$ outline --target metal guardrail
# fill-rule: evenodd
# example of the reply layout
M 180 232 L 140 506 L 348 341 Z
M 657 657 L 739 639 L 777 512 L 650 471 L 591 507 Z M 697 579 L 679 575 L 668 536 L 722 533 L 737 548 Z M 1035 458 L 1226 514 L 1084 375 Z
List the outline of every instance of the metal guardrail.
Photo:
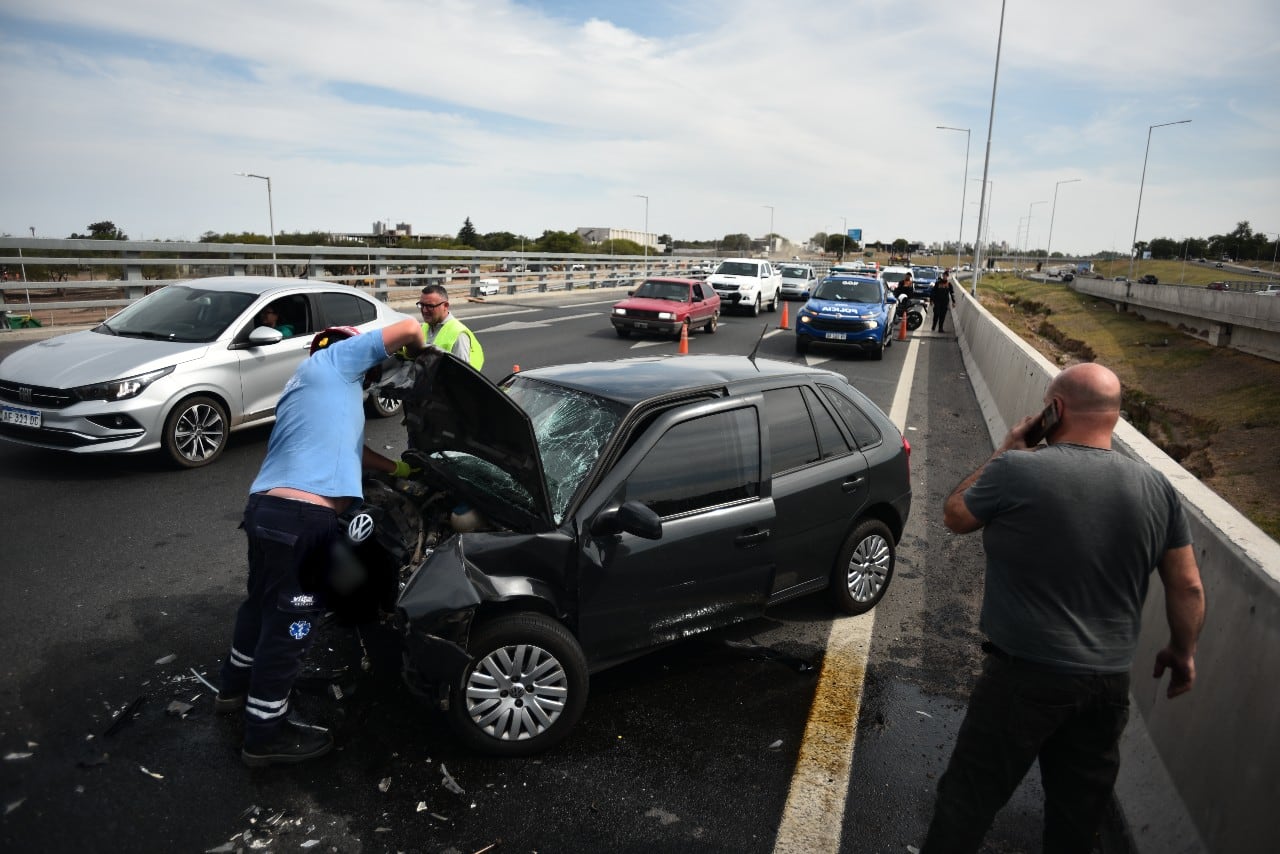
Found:
M 447 250 L 354 246 L 305 246 L 154 241 L 117 241 L 0 237 L 0 268 L 16 278 L 0 282 L 0 310 L 51 313 L 88 309 L 119 310 L 153 290 L 179 280 L 217 276 L 271 275 L 274 268 L 282 278 L 316 279 L 353 285 L 384 301 L 413 298 L 427 283 L 463 288 L 473 296 L 496 285 L 500 293 L 628 286 L 646 275 L 688 276 L 704 274 L 713 256 L 692 254 L 635 256 Z M 39 299 L 32 300 L 32 291 L 40 291 Z

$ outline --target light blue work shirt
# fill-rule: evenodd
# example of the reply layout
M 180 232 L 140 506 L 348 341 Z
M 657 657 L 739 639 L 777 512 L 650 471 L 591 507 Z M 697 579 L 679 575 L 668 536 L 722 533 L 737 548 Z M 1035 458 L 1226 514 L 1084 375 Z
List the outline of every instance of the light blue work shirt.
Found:
M 362 498 L 362 455 L 365 418 L 362 382 L 365 372 L 387 357 L 381 333 L 377 330 L 332 343 L 303 361 L 287 383 L 276 409 L 276 421 L 269 439 L 266 458 L 249 491 L 253 494 L 285 486 L 328 498 Z

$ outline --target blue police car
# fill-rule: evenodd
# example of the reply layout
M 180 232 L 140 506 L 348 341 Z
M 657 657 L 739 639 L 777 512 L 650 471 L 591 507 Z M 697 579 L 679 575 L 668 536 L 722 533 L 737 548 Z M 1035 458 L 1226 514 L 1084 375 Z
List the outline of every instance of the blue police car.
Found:
M 896 300 L 879 278 L 860 276 L 830 276 L 823 279 L 814 289 L 809 300 L 798 312 L 796 324 L 796 352 L 802 354 L 814 343 L 833 344 L 857 348 L 870 354 L 872 359 L 883 359 L 883 350 L 892 344 L 891 318 Z

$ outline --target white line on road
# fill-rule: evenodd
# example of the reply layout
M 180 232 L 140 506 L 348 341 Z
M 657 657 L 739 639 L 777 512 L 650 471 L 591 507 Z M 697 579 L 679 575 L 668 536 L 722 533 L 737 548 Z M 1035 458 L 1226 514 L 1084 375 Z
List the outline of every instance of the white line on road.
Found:
M 839 851 L 862 694 L 875 618 L 875 610 L 863 615 L 832 620 L 824 660 L 777 834 L 774 851 L 783 854 L 832 854 Z M 902 431 L 918 354 L 918 341 L 912 338 L 890 409 L 890 419 Z

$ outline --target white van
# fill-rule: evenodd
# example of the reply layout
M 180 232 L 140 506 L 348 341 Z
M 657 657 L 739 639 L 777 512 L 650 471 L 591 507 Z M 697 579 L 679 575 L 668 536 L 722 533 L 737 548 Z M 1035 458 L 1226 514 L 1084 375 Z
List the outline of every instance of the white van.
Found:
M 769 311 L 776 311 L 781 294 L 781 276 L 768 260 L 745 258 L 731 258 L 723 260 L 706 280 L 721 297 L 722 310 L 736 308 L 747 311 L 753 316 L 758 315 L 763 305 Z

